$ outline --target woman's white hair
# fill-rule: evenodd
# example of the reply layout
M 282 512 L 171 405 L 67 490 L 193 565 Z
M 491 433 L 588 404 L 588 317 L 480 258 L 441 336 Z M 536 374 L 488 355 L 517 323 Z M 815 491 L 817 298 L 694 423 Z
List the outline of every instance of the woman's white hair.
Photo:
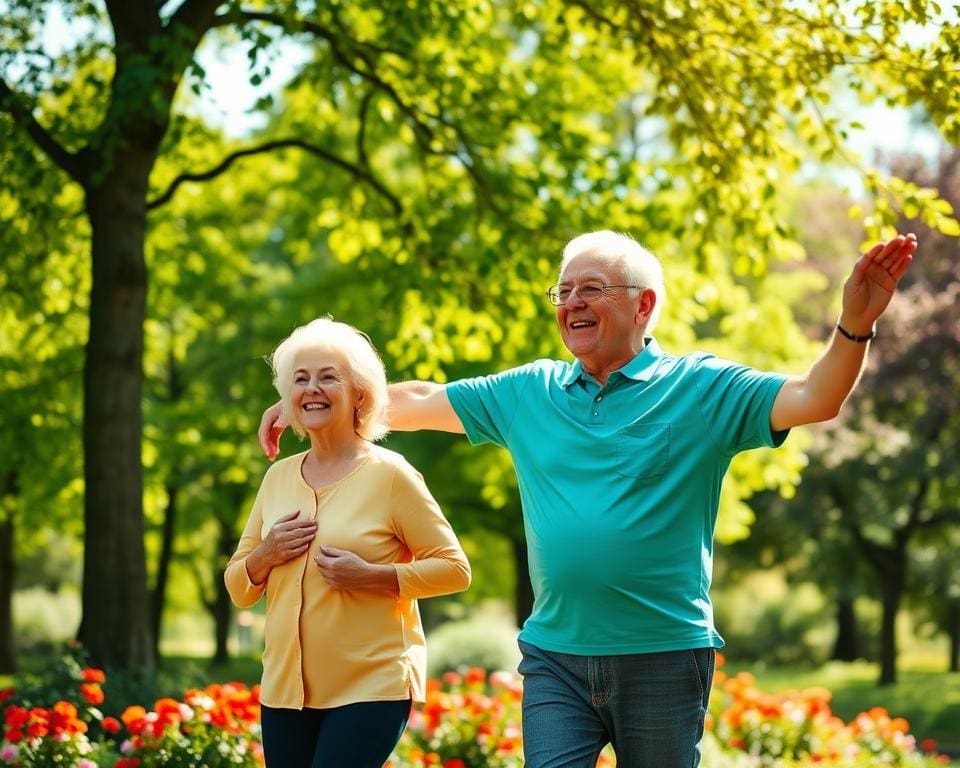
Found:
M 608 230 L 602 230 L 579 235 L 568 242 L 562 253 L 559 273 L 562 275 L 566 267 L 574 257 L 587 253 L 600 257 L 621 270 L 626 284 L 636 285 L 653 290 L 656 296 L 655 306 L 646 327 L 646 332 L 652 332 L 658 321 L 666 298 L 662 265 L 655 255 L 641 245 L 629 235 Z
M 369 441 L 379 440 L 387 434 L 386 413 L 388 402 L 386 373 L 383 363 L 367 335 L 347 324 L 335 321 L 327 315 L 297 328 L 281 342 L 267 359 L 273 371 L 273 382 L 282 400 L 284 415 L 291 427 L 302 437 L 305 431 L 291 403 L 291 396 L 297 355 L 306 350 L 320 350 L 337 352 L 344 357 L 353 384 L 362 395 L 355 418 L 355 430 L 357 435 Z

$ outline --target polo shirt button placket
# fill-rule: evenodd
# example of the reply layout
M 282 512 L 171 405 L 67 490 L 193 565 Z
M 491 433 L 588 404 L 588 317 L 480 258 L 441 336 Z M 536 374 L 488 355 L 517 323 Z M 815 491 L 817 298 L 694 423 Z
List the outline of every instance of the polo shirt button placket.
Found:
M 595 396 L 593 403 L 594 403 L 591 413 L 592 415 L 589 423 L 596 424 L 602 423 L 603 419 L 600 415 L 599 404 L 603 398 L 602 393 Z

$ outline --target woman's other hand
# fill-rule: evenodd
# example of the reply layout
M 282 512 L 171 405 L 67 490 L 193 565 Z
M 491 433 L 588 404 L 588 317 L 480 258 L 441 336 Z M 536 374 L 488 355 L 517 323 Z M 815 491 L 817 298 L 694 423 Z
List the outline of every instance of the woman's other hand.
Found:
M 389 565 L 371 564 L 352 552 L 327 545 L 320 545 L 314 555 L 314 559 L 325 581 L 332 587 L 339 590 L 352 590 L 361 589 L 390 592 L 395 595 L 399 594 L 399 585 L 395 569 Z

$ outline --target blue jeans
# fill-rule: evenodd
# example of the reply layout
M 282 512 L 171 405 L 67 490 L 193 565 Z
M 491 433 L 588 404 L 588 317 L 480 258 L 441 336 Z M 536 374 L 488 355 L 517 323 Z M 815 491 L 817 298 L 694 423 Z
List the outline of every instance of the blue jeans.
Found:
M 384 701 L 362 702 L 329 709 L 284 709 L 261 706 L 261 724 L 266 768 L 381 768 L 398 742 L 406 725 L 411 707 L 410 699 L 401 701 Z
M 700 761 L 700 748 L 714 668 L 715 652 L 712 648 L 629 655 L 583 656 L 550 652 L 520 641 L 523 657 L 518 669 L 523 678 L 522 716 L 525 768 L 594 768 L 600 752 L 610 742 L 616 752 L 618 768 L 696 768 Z

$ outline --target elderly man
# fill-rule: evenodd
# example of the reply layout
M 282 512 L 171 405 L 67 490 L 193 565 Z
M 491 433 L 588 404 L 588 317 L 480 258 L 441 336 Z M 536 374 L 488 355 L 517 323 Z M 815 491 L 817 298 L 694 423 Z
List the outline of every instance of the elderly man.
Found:
M 911 233 L 877 245 L 859 259 L 844 287 L 842 313 L 828 346 L 806 375 L 797 377 L 761 372 L 704 354 L 676 357 L 665 353 L 651 335 L 665 299 L 661 264 L 629 236 L 597 231 L 574 238 L 564 249 L 558 283 L 548 290 L 561 336 L 576 362 L 541 360 L 504 372 L 450 383 L 407 382 L 390 385 L 390 427 L 399 431 L 429 429 L 466 434 L 472 443 L 492 442 L 510 451 L 519 481 L 535 604 L 518 638 L 522 654 L 524 751 L 527 768 L 592 768 L 605 744 L 611 743 L 623 768 L 687 768 L 697 766 L 719 635 L 714 627 L 710 597 L 713 539 L 722 479 L 735 453 L 757 447 L 781 445 L 791 427 L 834 418 L 857 381 L 875 325 L 912 260 L 917 240 Z M 275 406 L 263 415 L 260 444 L 272 459 L 283 427 Z

